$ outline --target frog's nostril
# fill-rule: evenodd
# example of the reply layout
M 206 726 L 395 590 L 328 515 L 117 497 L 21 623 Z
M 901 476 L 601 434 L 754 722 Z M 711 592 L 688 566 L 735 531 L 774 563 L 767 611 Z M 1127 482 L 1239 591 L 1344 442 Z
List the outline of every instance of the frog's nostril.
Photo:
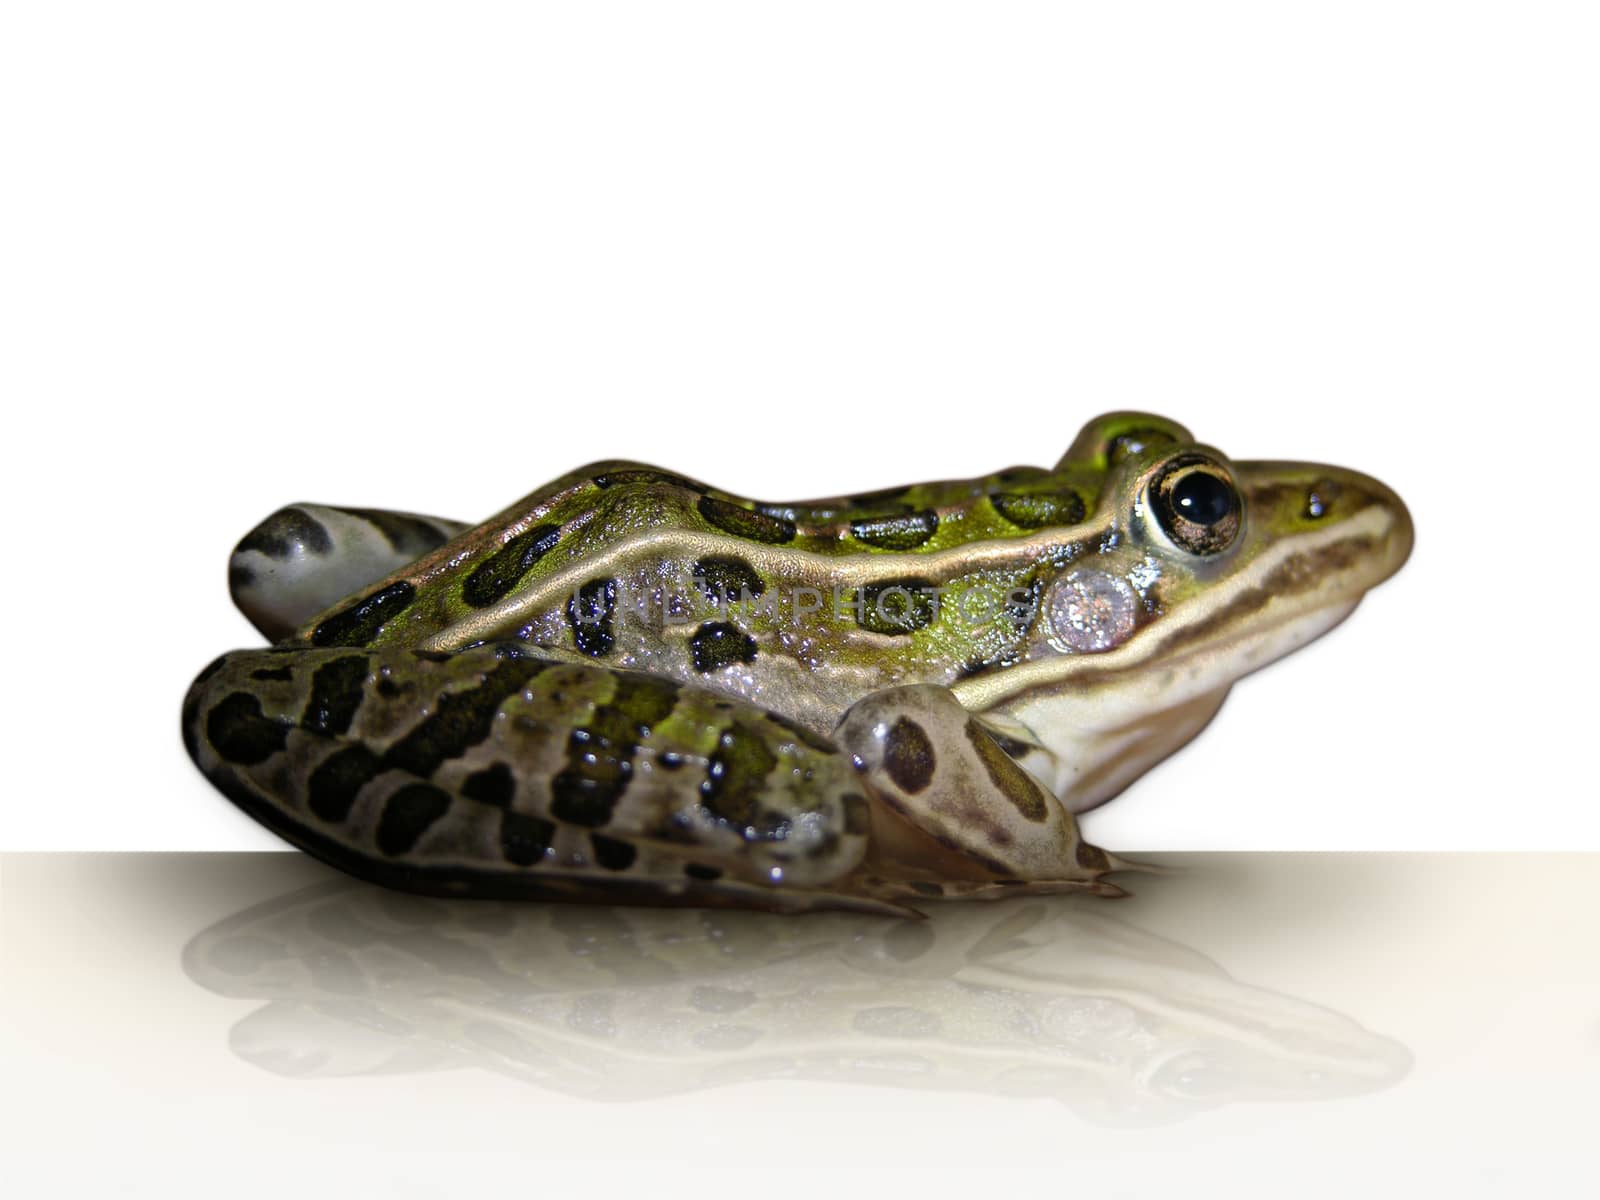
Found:
M 1304 515 L 1308 519 L 1317 520 L 1326 516 L 1333 508 L 1342 490 L 1342 485 L 1336 480 L 1329 478 L 1323 478 L 1316 481 L 1307 492 Z

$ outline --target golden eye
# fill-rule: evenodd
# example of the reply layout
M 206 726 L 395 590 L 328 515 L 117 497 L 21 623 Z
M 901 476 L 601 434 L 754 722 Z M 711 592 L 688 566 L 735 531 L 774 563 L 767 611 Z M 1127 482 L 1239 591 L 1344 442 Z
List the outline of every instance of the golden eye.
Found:
M 1151 484 L 1151 502 L 1161 527 L 1174 544 L 1194 555 L 1211 556 L 1228 549 L 1236 539 L 1242 522 L 1242 501 L 1236 488 L 1223 469 L 1211 460 L 1194 456 L 1184 456 L 1167 465 Z

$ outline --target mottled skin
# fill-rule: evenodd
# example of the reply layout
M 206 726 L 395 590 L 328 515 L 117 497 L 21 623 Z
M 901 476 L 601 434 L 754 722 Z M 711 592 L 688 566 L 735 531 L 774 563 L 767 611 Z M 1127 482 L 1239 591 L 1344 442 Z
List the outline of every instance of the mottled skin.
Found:
M 1382 484 L 1351 471 L 1295 463 L 1231 463 L 1175 423 L 1127 412 L 1091 421 L 1054 469 L 1018 468 L 982 478 L 802 504 L 756 504 L 646 466 L 604 462 L 573 473 L 375 579 L 372 566 L 460 528 L 433 518 L 301 505 L 272 516 L 235 551 L 235 597 L 269 637 L 302 620 L 276 647 L 225 655 L 199 676 L 185 705 L 185 739 L 200 768 L 233 800 L 291 841 L 360 875 L 411 890 L 805 909 L 832 905 L 901 912 L 915 898 L 1121 890 L 1102 878 L 1121 864 L 1080 839 L 1073 814 L 1105 800 L 1204 726 L 1234 680 L 1328 629 L 1405 560 L 1412 534 L 1403 504 Z M 319 612 L 304 597 L 334 592 L 346 598 Z

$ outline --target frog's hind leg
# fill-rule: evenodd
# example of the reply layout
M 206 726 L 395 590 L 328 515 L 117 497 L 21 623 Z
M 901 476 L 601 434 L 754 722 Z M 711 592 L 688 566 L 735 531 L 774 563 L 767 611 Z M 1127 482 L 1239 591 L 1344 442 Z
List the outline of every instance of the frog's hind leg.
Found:
M 911 910 L 896 898 L 849 886 L 868 849 L 872 818 L 856 770 L 839 750 L 754 705 L 651 675 L 559 660 L 517 641 L 440 654 L 401 648 L 277 647 L 229 652 L 199 673 L 184 703 L 182 727 L 186 749 L 205 776 L 243 811 L 308 853 L 377 884 L 428 894 L 759 908 L 790 912 L 832 909 L 904 916 Z
M 1102 877 L 1129 865 L 1083 840 L 1072 813 L 1041 783 L 1008 755 L 993 731 L 965 709 L 946 687 L 914 684 L 872 694 L 851 708 L 835 732 L 836 741 L 849 753 L 876 801 L 873 868 L 880 886 L 905 897 L 992 898 L 1007 895 L 1085 891 L 1108 897 L 1126 894 Z
M 282 508 L 258 524 L 236 545 L 229 563 L 229 584 L 235 604 L 268 639 L 278 642 L 315 614 L 382 579 L 464 531 L 468 526 L 448 519 L 401 512 L 300 503 Z

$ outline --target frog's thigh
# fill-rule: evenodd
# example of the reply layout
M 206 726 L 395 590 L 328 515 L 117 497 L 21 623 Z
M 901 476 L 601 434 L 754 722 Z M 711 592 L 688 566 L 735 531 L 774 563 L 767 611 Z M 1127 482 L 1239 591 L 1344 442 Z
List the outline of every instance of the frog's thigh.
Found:
M 185 744 L 198 766 L 224 794 L 263 824 L 311 853 L 373 882 L 422 892 L 784 909 L 840 908 L 903 914 L 892 898 L 839 890 L 866 853 L 871 819 L 861 783 L 845 755 L 797 735 L 794 727 L 755 706 L 652 676 L 551 659 L 516 642 L 433 657 L 404 649 L 288 648 L 236 651 L 213 662 L 193 683 L 182 714 Z
M 984 891 L 997 879 L 1061 884 L 1063 889 L 1095 882 L 1115 865 L 1108 854 L 1082 840 L 1073 816 L 1046 787 L 1013 760 L 982 721 L 967 711 L 948 689 L 934 685 L 910 685 L 871 694 L 850 709 L 836 731 L 836 740 L 855 760 L 876 800 L 972 868 L 967 886 L 955 885 L 959 892 Z M 890 835 L 883 847 L 894 854 Z

